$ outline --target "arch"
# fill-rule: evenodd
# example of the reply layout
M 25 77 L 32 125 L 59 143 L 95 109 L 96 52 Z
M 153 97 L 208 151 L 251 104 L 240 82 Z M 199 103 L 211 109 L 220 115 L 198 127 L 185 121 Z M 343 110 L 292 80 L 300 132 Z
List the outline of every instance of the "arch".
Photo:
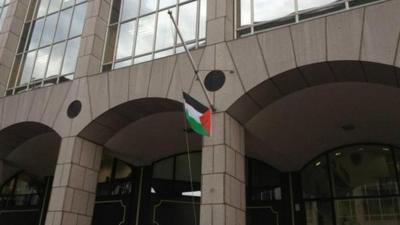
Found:
M 0 161 L 4 164 L 0 181 L 4 180 L 22 170 L 26 170 L 33 174 L 43 176 L 50 176 L 54 173 L 61 138 L 59 134 L 51 128 L 41 123 L 35 122 L 19 122 L 21 123 L 14 124 L 5 128 L 0 131 Z
M 251 157 L 260 159 L 283 171 L 295 171 L 299 169 L 309 160 L 327 149 L 331 149 L 339 145 L 344 145 L 356 142 L 383 142 L 398 146 L 396 128 L 400 126 L 399 121 L 393 112 L 400 111 L 397 100 L 400 95 L 398 79 L 400 72 L 400 68 L 379 63 L 355 61 L 332 61 L 312 64 L 292 69 L 262 82 L 244 94 L 229 107 L 226 111 L 246 127 L 246 153 Z
M 137 166 L 143 165 L 147 165 L 164 157 L 186 151 L 185 127 L 183 113 L 182 103 L 173 100 L 162 98 L 143 98 L 123 103 L 105 112 L 90 122 L 78 135 L 83 138 L 104 146 L 108 150 L 111 155 L 124 160 Z M 201 138 L 188 132 L 189 142 L 191 148 L 200 150 L 201 146 Z

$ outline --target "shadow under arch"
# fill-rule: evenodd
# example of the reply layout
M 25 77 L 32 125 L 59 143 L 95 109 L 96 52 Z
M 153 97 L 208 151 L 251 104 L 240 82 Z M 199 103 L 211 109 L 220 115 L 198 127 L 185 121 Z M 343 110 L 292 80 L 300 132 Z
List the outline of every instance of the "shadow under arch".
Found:
M 266 162 L 282 171 L 297 171 L 307 162 L 322 152 L 337 146 L 351 144 L 357 142 L 377 142 L 399 145 L 396 128 L 400 127 L 400 121 L 397 116 L 400 111 L 400 92 L 398 79 L 400 75 L 400 68 L 389 65 L 370 62 L 352 61 L 333 61 L 308 65 L 292 69 L 262 82 L 235 101 L 226 111 L 246 127 L 246 155 Z
M 0 131 L 0 159 L 8 169 L 3 169 L 2 181 L 12 176 L 17 172 L 23 170 L 27 171 L 32 174 L 39 176 L 52 176 L 55 170 L 61 139 L 60 135 L 53 129 L 43 124 L 36 122 L 21 122 L 5 128 Z
M 183 114 L 183 107 L 182 103 L 173 100 L 160 98 L 143 98 L 123 103 L 103 113 L 86 126 L 78 135 L 83 138 L 104 146 L 112 155 L 116 157 L 138 166 L 151 164 L 153 162 L 168 156 L 186 151 L 186 140 L 185 135 L 188 134 L 188 141 L 191 150 L 201 149 L 201 137 L 185 130 L 185 126 Z

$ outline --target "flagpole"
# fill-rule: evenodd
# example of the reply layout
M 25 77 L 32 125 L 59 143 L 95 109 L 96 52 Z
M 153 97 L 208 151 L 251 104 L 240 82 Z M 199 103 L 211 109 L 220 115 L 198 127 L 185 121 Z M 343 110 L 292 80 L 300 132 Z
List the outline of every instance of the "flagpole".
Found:
M 200 83 L 204 94 L 212 111 L 215 111 L 214 105 L 212 103 L 207 93 L 204 85 L 200 78 L 199 73 L 198 75 L 199 70 L 196 65 L 194 60 L 186 44 L 180 31 L 172 14 L 172 10 L 168 10 L 168 13 L 173 23 L 179 37 L 182 43 L 186 53 L 187 54 L 190 61 L 195 74 L 196 78 L 199 82 Z

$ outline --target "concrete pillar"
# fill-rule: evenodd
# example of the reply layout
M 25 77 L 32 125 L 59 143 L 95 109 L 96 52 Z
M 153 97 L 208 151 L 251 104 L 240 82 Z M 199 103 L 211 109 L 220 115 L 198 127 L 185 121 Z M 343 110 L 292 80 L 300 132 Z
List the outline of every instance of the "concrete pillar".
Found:
M 207 36 L 206 40 L 208 45 L 210 45 L 221 42 L 226 41 L 232 40 L 234 37 L 235 28 L 234 30 L 234 0 L 207 0 Z
M 245 225 L 245 210 L 246 206 L 245 189 L 245 160 L 244 137 L 244 128 L 227 113 L 213 113 L 212 134 L 211 138 L 205 138 L 203 142 L 202 159 L 202 193 L 200 219 L 200 225 Z
M 45 225 L 90 225 L 93 213 L 95 200 L 98 171 L 100 167 L 102 154 L 102 147 L 78 137 L 62 138 L 51 194 Z
M 81 43 L 75 75 L 75 78 L 96 74 L 101 71 L 103 50 L 105 45 L 106 35 L 111 4 L 111 0 L 89 0 L 85 22 L 83 30 Z
M 25 0 L 11 0 L 7 11 L 7 15 L 5 18 L 4 23 L 0 30 L 0 96 L 4 96 L 13 62 L 15 57 L 15 53 L 18 47 L 18 43 L 21 36 L 25 18 L 25 16 L 29 6 L 29 1 Z

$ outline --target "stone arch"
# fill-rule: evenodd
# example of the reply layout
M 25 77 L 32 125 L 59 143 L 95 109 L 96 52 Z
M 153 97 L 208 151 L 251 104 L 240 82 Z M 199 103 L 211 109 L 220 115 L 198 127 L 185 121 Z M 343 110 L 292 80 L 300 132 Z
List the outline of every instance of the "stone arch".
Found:
M 17 171 L 24 170 L 39 176 L 52 176 L 55 170 L 61 139 L 60 135 L 51 128 L 41 123 L 33 122 L 20 122 L 4 128 L 0 131 L 0 160 L 3 164 L 2 176 L 0 182 L 15 174 Z
M 239 98 L 226 111 L 246 127 L 246 153 L 253 157 L 260 159 L 283 171 L 291 171 L 300 169 L 306 162 L 321 152 L 342 145 L 358 142 L 376 142 L 397 145 L 397 136 L 395 131 L 400 125 L 395 113 L 400 110 L 397 106 L 400 93 L 398 78 L 400 71 L 398 67 L 378 63 L 355 61 L 334 61 L 330 62 L 318 63 L 295 68 L 275 76 L 259 84 Z M 346 131 L 349 126 L 351 131 Z

